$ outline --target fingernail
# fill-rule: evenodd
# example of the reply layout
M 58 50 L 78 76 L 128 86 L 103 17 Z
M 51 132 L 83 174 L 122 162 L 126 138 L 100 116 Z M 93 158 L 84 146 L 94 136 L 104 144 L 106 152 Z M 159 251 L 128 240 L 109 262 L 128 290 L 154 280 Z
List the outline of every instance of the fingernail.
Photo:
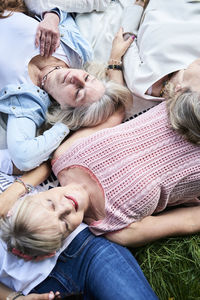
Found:
M 133 40 L 136 38 L 133 34 L 132 37 Z
M 49 300 L 55 299 L 54 298 L 54 293 L 51 291 L 49 294 Z

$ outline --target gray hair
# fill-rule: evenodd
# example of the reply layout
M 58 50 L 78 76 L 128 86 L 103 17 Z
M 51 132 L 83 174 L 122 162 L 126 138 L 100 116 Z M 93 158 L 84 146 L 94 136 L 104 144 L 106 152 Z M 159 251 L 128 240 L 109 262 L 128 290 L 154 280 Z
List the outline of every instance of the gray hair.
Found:
M 167 106 L 171 127 L 181 135 L 188 141 L 194 144 L 200 145 L 200 93 L 195 92 L 188 88 L 183 88 L 180 92 L 174 93 L 176 92 L 171 92 L 167 101 Z
M 22 198 L 18 200 L 20 202 L 10 217 L 6 217 L 2 219 L 0 223 L 1 233 L 1 238 L 6 242 L 7 246 L 10 251 L 14 248 L 18 250 L 24 254 L 37 257 L 38 256 L 45 255 L 53 253 L 59 249 L 62 245 L 63 239 L 64 239 L 62 234 L 57 232 L 57 228 L 55 228 L 44 219 L 46 218 L 41 218 L 41 215 L 38 209 L 38 214 L 33 214 L 33 208 L 37 204 L 30 200 L 32 196 L 28 196 Z
M 50 124 L 52 125 L 58 122 L 62 122 L 68 126 L 72 130 L 76 130 L 83 127 L 95 126 L 105 121 L 120 107 L 124 107 L 125 111 L 129 110 L 132 104 L 132 95 L 126 87 L 106 79 L 105 66 L 101 64 L 92 63 L 85 67 L 89 73 L 96 76 L 104 84 L 105 90 L 104 94 L 99 101 L 78 107 L 67 107 L 61 110 L 61 108 L 59 104 L 53 100 L 47 114 L 47 119 L 46 124 Z

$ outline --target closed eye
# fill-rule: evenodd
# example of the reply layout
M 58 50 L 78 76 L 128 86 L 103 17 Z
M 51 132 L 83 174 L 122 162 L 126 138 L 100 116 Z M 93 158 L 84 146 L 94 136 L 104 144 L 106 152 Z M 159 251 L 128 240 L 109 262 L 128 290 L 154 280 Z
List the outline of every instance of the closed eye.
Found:
M 49 205 L 54 212 L 55 210 L 55 206 L 51 199 L 47 199 L 47 200 L 49 204 Z
M 82 88 L 78 88 L 76 92 L 76 98 L 77 98 L 79 93 L 81 89 Z
M 69 231 L 69 229 L 68 225 L 66 221 L 65 214 L 63 214 L 62 216 L 61 214 L 60 220 L 65 223 L 66 230 Z
M 68 230 L 69 232 L 69 228 L 67 223 L 65 222 L 64 221 L 67 232 Z
M 85 81 L 87 81 L 89 77 L 89 74 L 85 77 Z

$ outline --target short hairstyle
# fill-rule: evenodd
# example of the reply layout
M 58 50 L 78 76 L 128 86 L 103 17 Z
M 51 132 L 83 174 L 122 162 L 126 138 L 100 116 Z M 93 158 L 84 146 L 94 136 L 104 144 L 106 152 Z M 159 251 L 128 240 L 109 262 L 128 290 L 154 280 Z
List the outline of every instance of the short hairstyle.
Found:
M 32 196 L 28 196 L 18 199 L 19 203 L 13 213 L 10 217 L 6 217 L 2 219 L 0 224 L 1 232 L 1 238 L 6 242 L 8 249 L 12 252 L 13 247 L 18 250 L 24 254 L 29 255 L 34 257 L 46 255 L 54 252 L 58 250 L 62 245 L 64 238 L 62 233 L 57 231 L 57 227 L 55 228 L 40 215 L 38 209 L 38 214 L 33 214 L 33 209 L 36 204 L 30 200 Z
M 180 91 L 176 93 L 171 91 L 167 100 L 167 106 L 171 127 L 181 135 L 188 141 L 194 144 L 200 145 L 200 93 L 192 91 L 190 88 L 185 88 Z
M 105 66 L 101 64 L 91 63 L 86 66 L 86 70 L 91 74 L 96 76 L 103 83 L 105 88 L 105 92 L 99 101 L 92 103 L 86 104 L 82 106 L 78 107 L 68 107 L 61 109 L 60 105 L 54 100 L 52 100 L 52 104 L 49 108 L 47 115 L 46 125 L 49 124 L 53 125 L 57 122 L 62 122 L 68 126 L 72 130 L 76 130 L 82 127 L 86 127 L 95 126 L 107 120 L 119 107 L 123 107 L 127 112 L 131 106 L 133 101 L 131 92 L 125 87 L 112 81 L 107 81 L 105 73 Z

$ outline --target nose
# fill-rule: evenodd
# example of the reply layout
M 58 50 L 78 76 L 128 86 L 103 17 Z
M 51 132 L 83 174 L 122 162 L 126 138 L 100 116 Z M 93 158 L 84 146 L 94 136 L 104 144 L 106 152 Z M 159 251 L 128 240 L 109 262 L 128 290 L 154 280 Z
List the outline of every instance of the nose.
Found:
M 57 205 L 57 210 L 56 208 L 57 212 L 57 213 L 59 217 L 59 218 L 63 216 L 64 215 L 69 215 L 71 212 L 73 207 L 72 206 L 72 205 L 66 203 L 64 204 L 61 203 Z
M 71 83 L 79 86 L 83 87 L 85 83 L 85 80 L 84 80 L 83 76 L 76 74 L 74 74 L 71 78 Z

